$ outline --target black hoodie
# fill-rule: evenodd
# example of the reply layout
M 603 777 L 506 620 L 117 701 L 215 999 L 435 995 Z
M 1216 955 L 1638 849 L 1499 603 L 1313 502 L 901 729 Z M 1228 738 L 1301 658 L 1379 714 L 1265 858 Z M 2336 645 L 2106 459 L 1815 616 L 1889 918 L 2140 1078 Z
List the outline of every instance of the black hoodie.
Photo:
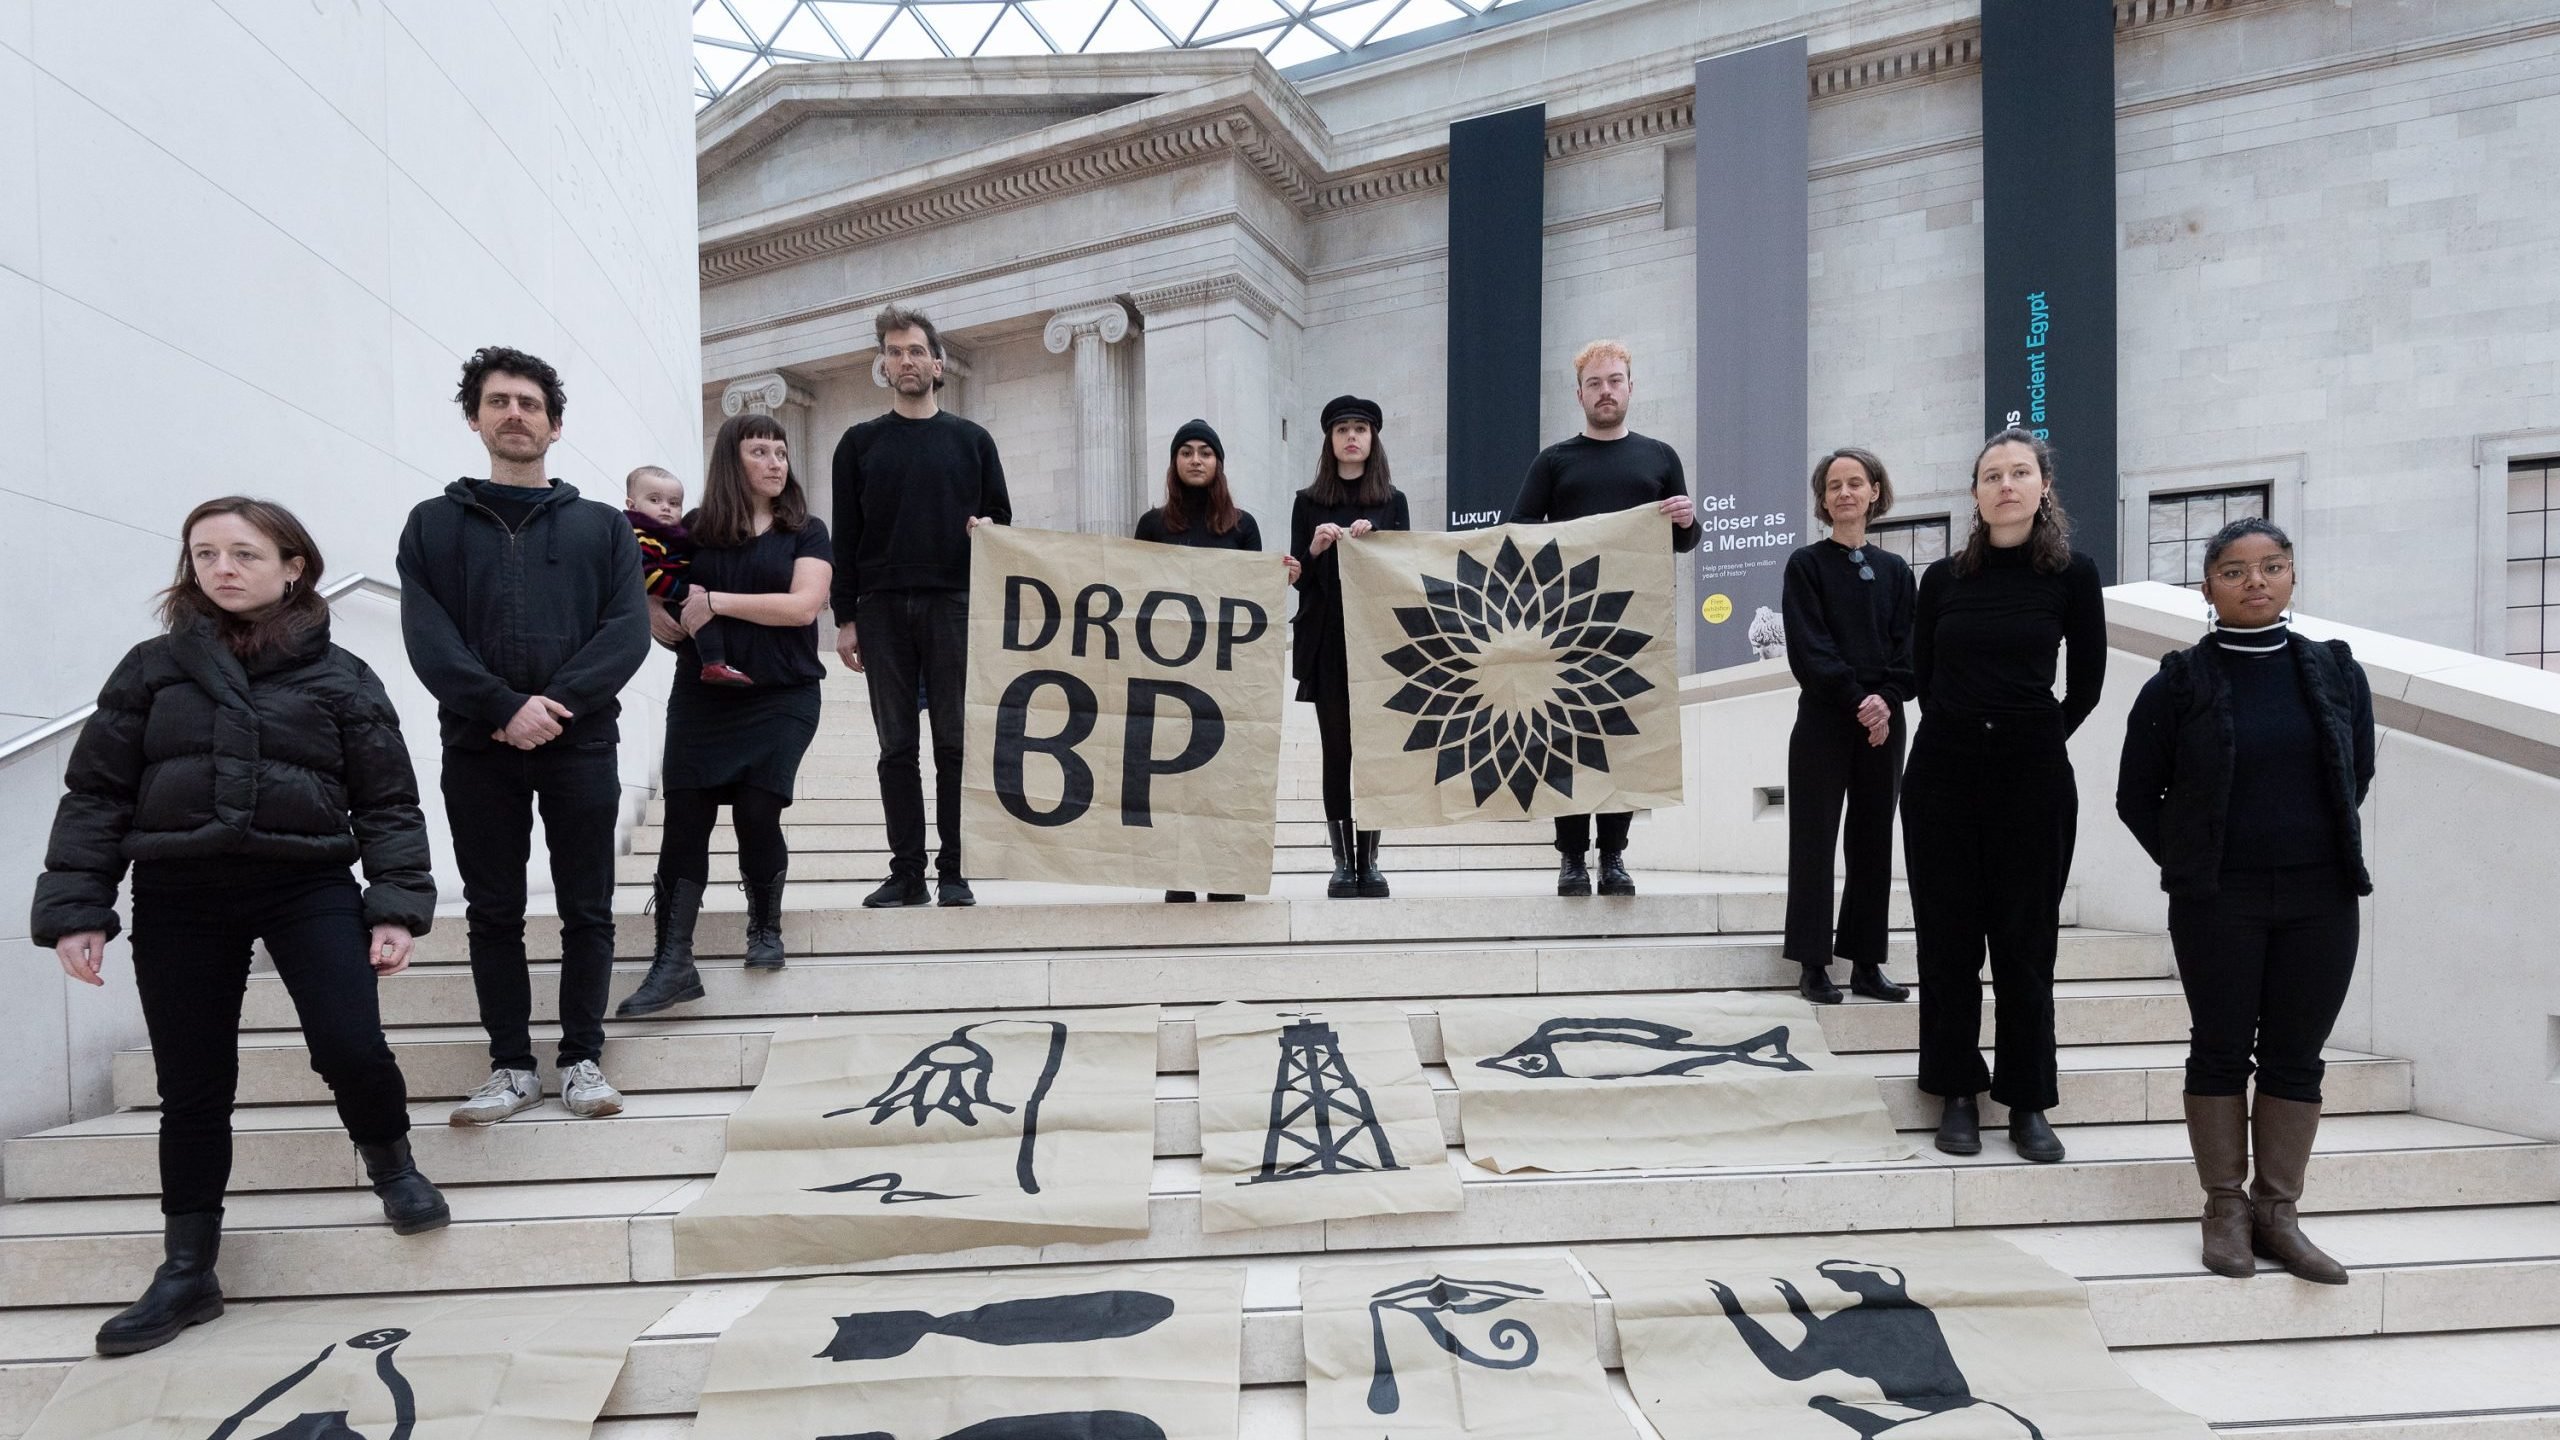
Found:
M 438 702 L 443 743 L 450 748 L 485 749 L 531 695 L 546 695 L 573 713 L 554 745 L 617 740 L 618 693 L 649 653 L 650 636 L 640 550 L 620 510 L 580 499 L 574 486 L 556 481 L 538 496 L 519 528 L 512 529 L 461 480 L 412 509 L 398 546 L 404 639 L 412 667 Z

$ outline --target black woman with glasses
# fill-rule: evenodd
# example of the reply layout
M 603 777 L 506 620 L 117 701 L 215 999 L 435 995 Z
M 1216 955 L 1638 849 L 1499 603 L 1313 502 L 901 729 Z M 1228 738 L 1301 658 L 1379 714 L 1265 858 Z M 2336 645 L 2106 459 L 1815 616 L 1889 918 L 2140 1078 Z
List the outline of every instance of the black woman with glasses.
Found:
M 1912 642 L 1917 590 L 1905 560 L 1867 540 L 1867 525 L 1890 508 L 1892 492 L 1885 466 L 1871 451 L 1843 447 L 1821 458 L 1811 473 L 1814 513 L 1831 526 L 1831 535 L 1794 551 L 1784 573 L 1783 608 L 1787 659 L 1801 689 L 1788 755 L 1789 875 L 1784 955 L 1804 967 L 1799 993 L 1817 1004 L 1838 1004 L 1844 996 L 1828 975 L 1834 955 L 1851 961 L 1851 989 L 1874 999 L 1900 1003 L 1909 993 L 1884 974 L 1894 817 L 1906 738 L 1903 705 L 1915 692 Z M 1846 802 L 1845 889 L 1833 925 L 1833 858 Z

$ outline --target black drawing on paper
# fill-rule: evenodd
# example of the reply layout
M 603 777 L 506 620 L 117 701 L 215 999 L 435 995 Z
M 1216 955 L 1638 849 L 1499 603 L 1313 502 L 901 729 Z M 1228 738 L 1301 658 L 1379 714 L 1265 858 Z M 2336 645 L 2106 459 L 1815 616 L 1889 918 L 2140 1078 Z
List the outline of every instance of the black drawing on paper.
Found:
M 1022 1133 L 1018 1148 L 1016 1174 L 1018 1187 L 1027 1195 L 1041 1192 L 1035 1166 L 1039 1111 L 1061 1069 L 1069 1030 L 1063 1022 L 997 1019 L 967 1023 L 916 1053 L 878 1094 L 858 1105 L 824 1113 L 830 1119 L 868 1109 L 874 1127 L 903 1112 L 920 1129 L 937 1115 L 947 1116 L 968 1127 L 980 1124 L 980 1110 L 1013 1115 L 1017 1108 L 991 1096 L 997 1066 L 992 1052 L 972 1037 L 975 1032 L 1007 1025 L 1028 1025 L 1048 1030 L 1044 1065 L 1020 1106 Z M 904 1177 L 885 1173 L 834 1186 L 813 1188 L 835 1194 L 878 1189 L 884 1205 L 922 1200 L 965 1198 L 905 1187 Z
M 1819 1263 L 1814 1270 L 1857 1300 L 1830 1315 L 1816 1315 L 1798 1290 L 1782 1277 L 1773 1281 L 1805 1335 L 1793 1348 L 1783 1344 L 1743 1307 L 1732 1287 L 1711 1278 L 1706 1282 L 1746 1346 L 1769 1372 L 1780 1379 L 1802 1382 L 1830 1370 L 1868 1379 L 1882 1391 L 1885 1402 L 1849 1402 L 1830 1395 L 1815 1395 L 1806 1404 L 1851 1428 L 1863 1440 L 1925 1417 L 1978 1405 L 1999 1409 L 2023 1426 L 2031 1440 L 2043 1440 L 2038 1426 L 2008 1406 L 1972 1394 L 1932 1310 L 1909 1297 L 1905 1274 L 1895 1267 L 1835 1259 Z
M 1118 1410 L 1060 1412 L 998 1418 L 980 1422 L 945 1435 L 939 1440 L 1167 1440 L 1163 1429 L 1146 1416 Z M 822 1437 L 818 1440 L 898 1440 L 893 1434 L 877 1431 Z
M 1334 1027 L 1302 1014 L 1283 1028 L 1278 1038 L 1280 1057 L 1272 1091 L 1263 1158 L 1259 1170 L 1236 1181 L 1241 1185 L 1347 1173 L 1372 1173 L 1403 1170 L 1377 1117 L 1371 1097 L 1348 1068 Z
M 1385 1317 L 1392 1312 L 1412 1315 L 1438 1347 L 1461 1361 L 1494 1370 L 1518 1370 L 1535 1363 L 1540 1350 L 1538 1335 L 1524 1320 L 1505 1316 L 1492 1324 L 1485 1338 L 1486 1351 L 1472 1349 L 1443 1323 L 1448 1316 L 1476 1316 L 1501 1309 L 1517 1300 L 1545 1294 L 1537 1288 L 1505 1282 L 1455 1279 L 1436 1275 L 1375 1291 L 1369 1303 L 1373 1342 L 1373 1376 L 1367 1403 L 1373 1414 L 1393 1414 L 1400 1408 L 1401 1398 L 1390 1354 Z
M 1550 542 L 1529 558 L 1506 536 L 1490 568 L 1466 552 L 1457 557 L 1454 579 L 1423 575 L 1424 604 L 1394 610 L 1410 643 L 1381 657 L 1405 679 L 1386 707 L 1415 717 L 1404 751 L 1436 750 L 1435 784 L 1465 775 L 1477 806 L 1504 789 L 1525 812 L 1541 783 L 1570 798 L 1577 769 L 1608 773 L 1607 737 L 1639 733 L 1624 704 L 1654 687 L 1634 668 L 1633 659 L 1655 637 L 1620 623 L 1634 593 L 1599 589 L 1601 559 L 1594 556 L 1567 569 L 1558 542 Z
M 1627 1019 L 1558 1019 L 1543 1022 L 1530 1036 L 1502 1054 L 1476 1062 L 1478 1066 L 1532 1078 L 1618 1079 L 1690 1075 L 1715 1066 L 1735 1063 L 1781 1071 L 1804 1071 L 1813 1068 L 1789 1051 L 1790 1028 L 1782 1024 L 1735 1044 L 1723 1045 L 1696 1040 L 1689 1030 L 1657 1022 Z
M 353 1349 L 377 1351 L 374 1368 L 391 1401 L 395 1425 L 382 1440 L 409 1440 L 417 1422 L 414 1391 L 394 1360 L 397 1347 L 411 1333 L 403 1329 L 387 1328 L 364 1332 L 343 1342 Z M 243 1440 L 369 1440 L 348 1424 L 348 1412 L 342 1410 L 323 1413 L 304 1413 L 276 1429 L 264 1431 Z M 268 1387 L 208 1435 L 207 1440 L 232 1440 L 249 1418 L 311 1376 L 338 1348 L 334 1343 L 325 1347 L 312 1360 Z
M 864 1312 L 837 1317 L 835 1338 L 816 1357 L 840 1362 L 889 1358 L 909 1353 L 925 1336 L 937 1334 L 985 1345 L 1006 1346 L 1079 1343 L 1133 1337 L 1147 1332 L 1171 1316 L 1175 1307 L 1170 1297 L 1138 1290 L 1105 1290 L 1058 1296 L 1006 1300 L 943 1316 L 916 1310 Z

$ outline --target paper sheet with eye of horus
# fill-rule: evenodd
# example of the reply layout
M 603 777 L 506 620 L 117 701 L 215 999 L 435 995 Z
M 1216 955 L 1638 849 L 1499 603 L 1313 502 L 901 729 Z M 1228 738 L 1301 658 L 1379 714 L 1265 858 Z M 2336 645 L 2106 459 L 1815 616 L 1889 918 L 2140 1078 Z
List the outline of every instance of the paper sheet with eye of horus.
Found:
M 1893 1130 L 1874 1075 L 1831 1054 L 1814 1007 L 1791 996 L 1724 993 L 1446 1001 L 1438 1009 L 1449 1069 L 1461 1093 L 1461 1122 L 1469 1160 L 1498 1171 L 1895 1161 L 1915 1153 Z
M 1091 1011 L 886 1016 L 802 1022 L 775 1035 L 756 1090 L 729 1120 L 726 1152 L 709 1189 L 674 1222 L 677 1274 L 756 1273 L 905 1255 L 1121 1237 L 1146 1230 L 1154 1145 L 1154 1084 L 1159 1011 L 1147 1006 Z

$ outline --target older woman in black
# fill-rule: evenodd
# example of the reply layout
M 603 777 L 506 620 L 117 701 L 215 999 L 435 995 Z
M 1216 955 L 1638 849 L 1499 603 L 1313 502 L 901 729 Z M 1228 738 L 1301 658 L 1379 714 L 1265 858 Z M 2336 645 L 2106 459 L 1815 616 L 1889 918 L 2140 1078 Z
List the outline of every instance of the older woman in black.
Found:
M 1343 629 L 1337 546 L 1377 531 L 1410 529 L 1407 498 L 1394 487 L 1381 440 L 1383 412 L 1375 402 L 1345 394 L 1327 403 L 1319 418 L 1325 441 L 1314 480 L 1293 503 L 1290 552 L 1301 568 L 1295 582 L 1300 596 L 1293 639 L 1293 673 L 1298 682 L 1298 699 L 1315 704 L 1322 754 L 1324 807 L 1333 851 L 1333 870 L 1327 886 L 1328 897 L 1387 897 L 1390 887 L 1378 864 L 1379 831 L 1358 831 L 1352 808 L 1347 661 Z
M 824 523 L 810 515 L 778 421 L 748 413 L 728 420 L 714 441 L 702 508 L 684 520 L 697 545 L 680 622 L 653 605 L 649 614 L 658 639 L 678 649 L 677 673 L 669 697 L 662 779 L 666 819 L 653 893 L 657 940 L 651 971 L 616 1011 L 622 1017 L 645 1016 L 704 995 L 692 954 L 693 934 L 707 877 L 710 834 L 722 804 L 730 807 L 748 910 L 745 965 L 753 971 L 784 968 L 781 911 L 788 859 L 780 815 L 791 803 L 798 765 L 815 735 L 821 708 L 817 619 L 828 601 L 833 555 Z M 753 680 L 751 688 L 705 684 L 692 636 L 716 617 L 726 620 L 726 660 Z
M 2078 813 L 2076 782 L 2064 743 L 2098 703 L 2107 658 L 2102 586 L 2093 561 L 2069 548 L 2069 520 L 2054 492 L 2050 451 L 2036 435 L 2014 427 L 1990 438 L 1974 463 L 1975 524 L 1960 552 L 1929 567 L 1919 587 L 1913 639 L 1916 691 L 1923 715 L 1904 778 L 1902 816 L 1921 985 L 1919 1089 L 1945 1100 L 1935 1144 L 1946 1154 L 1979 1152 L 1978 1092 L 2009 1108 L 2009 1137 L 2022 1159 L 2059 1162 L 2065 1151 L 2044 1115 L 2059 1100 L 2053 1001 L 2061 896 L 2070 872 Z M 1996 997 L 1995 1067 L 1986 1067 L 1980 1053 L 1981 969 L 1987 949 Z M 2052 695 L 2058 655 L 2067 647 L 2064 697 Z
M 1172 439 L 1163 504 L 1142 514 L 1133 533 L 1137 540 L 1202 548 L 1222 548 L 1259 553 L 1263 546 L 1255 517 L 1234 504 L 1224 467 L 1223 443 L 1216 431 L 1203 419 L 1193 418 L 1178 429 Z M 1280 557 L 1290 580 L 1296 581 L 1301 564 L 1293 554 Z M 1165 900 L 1175 903 L 1194 902 L 1194 891 L 1166 891 Z M 1214 902 L 1243 901 L 1244 895 L 1212 893 L 1208 898 Z
M 1788 664 L 1800 684 L 1799 703 L 1788 750 L 1787 799 L 1790 850 L 1785 955 L 1804 967 L 1799 992 L 1817 1004 L 1838 1004 L 1844 998 L 1827 973 L 1833 955 L 1851 960 L 1853 991 L 1883 1001 L 1904 1002 L 1909 992 L 1885 976 L 1893 817 L 1905 743 L 1903 703 L 1913 696 L 1912 643 L 1916 586 L 1903 558 L 1866 542 L 1866 525 L 1891 507 L 1891 484 L 1881 460 L 1867 450 L 1843 448 L 1823 457 L 1811 473 L 1814 513 L 1831 526 L 1832 536 L 1794 551 L 1785 569 L 1782 593 Z M 1846 799 L 1845 887 L 1835 930 L 1832 921 L 1832 859 Z
M 111 675 L 74 749 L 32 910 L 31 933 L 75 980 L 98 986 L 105 944 L 117 932 L 116 893 L 129 861 L 133 876 L 133 964 L 157 1077 L 165 1259 L 139 1301 L 102 1325 L 96 1346 L 108 1356 L 149 1350 L 223 1311 L 216 1264 L 232 1151 L 230 1119 L 238 1077 L 238 1025 L 255 942 L 262 941 L 296 1009 L 310 1053 L 398 1234 L 420 1233 L 449 1223 L 447 1203 L 411 1162 L 405 1084 L 379 1022 L 376 980 L 406 968 L 414 937 L 430 929 L 437 897 L 414 777 L 395 709 L 364 662 L 330 643 L 320 555 L 300 521 L 273 503 L 229 496 L 199 505 L 183 525 L 184 549 L 160 610 L 168 632 L 133 647 Z M 361 859 L 368 883 L 359 891 L 348 865 Z
M 2207 545 L 2204 592 L 2218 622 L 2200 645 L 2167 655 L 2132 707 L 2119 771 L 2117 813 L 2160 866 L 2177 964 L 2194 1023 L 2184 1086 L 2185 1119 L 2206 1200 L 2202 1239 L 2205 1266 L 2229 1277 L 2253 1274 L 2252 1249 L 2306 1280 L 2343 1285 L 2347 1272 L 2302 1235 L 2295 1216 L 2321 1111 L 2322 1049 L 2347 994 L 2359 942 L 2358 897 L 2372 891 L 2363 859 L 2358 811 L 2374 772 L 2374 722 L 2369 682 L 2343 641 L 2309 642 L 2284 624 L 2296 582 L 2289 539 L 2264 519 L 2229 524 Z M 2247 1094 L 2255 1052 L 2257 1091 L 2253 1116 Z M 2248 1183 L 2253 1140 L 2258 1172 Z

